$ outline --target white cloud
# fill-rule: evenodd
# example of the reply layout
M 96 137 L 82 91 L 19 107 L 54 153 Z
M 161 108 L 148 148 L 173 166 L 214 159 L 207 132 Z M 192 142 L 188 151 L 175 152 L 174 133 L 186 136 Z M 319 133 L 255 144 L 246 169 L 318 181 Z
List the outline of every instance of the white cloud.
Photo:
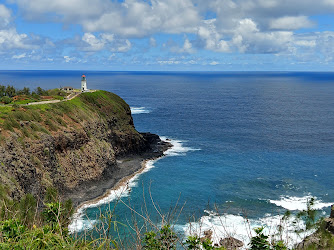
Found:
M 13 55 L 12 58 L 13 59 L 21 59 L 26 57 L 26 53 L 22 53 L 24 54 L 17 55 Z
M 100 0 L 59 0 L 55 1 L 35 0 L 8 0 L 11 2 L 16 3 L 24 12 L 25 17 L 31 20 L 50 20 L 57 21 L 72 22 L 75 20 L 80 20 L 93 18 L 98 16 L 106 10 L 104 9 L 110 5 L 106 1 Z M 52 13 L 52 15 L 49 14 Z
M 239 27 L 236 28 L 235 33 L 233 40 L 234 45 L 238 48 L 240 52 L 253 53 L 277 53 L 281 51 L 285 51 L 289 49 L 290 44 L 293 40 L 293 33 L 288 31 L 265 32 L 261 32 L 257 27 L 256 23 L 250 19 L 244 19 L 239 22 Z
M 211 50 L 217 52 L 230 52 L 230 48 L 227 41 L 223 40 L 222 37 L 223 37 L 222 33 L 219 33 L 216 28 L 216 24 L 217 20 L 216 19 L 213 19 L 209 20 L 203 21 L 202 25 L 198 28 L 198 30 L 197 34 L 204 45 L 204 49 Z
M 127 39 L 123 41 L 117 45 L 117 47 L 112 48 L 111 51 L 122 52 L 126 52 L 130 50 L 132 45 L 131 46 L 131 42 Z
M 196 31 L 196 26 L 200 21 L 200 16 L 197 9 L 191 0 L 154 0 L 150 1 L 132 0 L 125 0 L 123 3 L 110 1 L 95 0 L 93 5 L 91 0 L 61 0 L 48 2 L 44 0 L 10 0 L 16 3 L 24 11 L 26 18 L 35 20 L 56 21 L 67 23 L 76 23 L 82 25 L 85 31 L 90 32 L 109 32 L 128 37 L 141 37 L 159 32 L 173 33 L 192 32 Z
M 2 4 L 0 4 L 0 28 L 4 28 L 4 27 L 8 26 L 11 20 L 11 13 L 9 9 L 5 6 Z
M 33 49 L 38 47 L 37 42 L 41 40 L 39 36 L 33 35 L 29 36 L 23 32 L 22 34 L 18 33 L 16 29 L 12 23 L 11 24 L 12 19 L 11 12 L 4 4 L 0 4 L 0 52 L 7 52 L 5 53 L 15 52 L 12 50 L 18 49 L 22 50 L 27 49 Z M 23 57 L 16 57 L 17 55 L 12 56 L 13 59 L 19 59 Z M 43 42 L 45 41 L 40 41 Z
M 213 66 L 218 65 L 220 64 L 216 61 L 211 61 L 213 62 L 208 63 Z
M 110 61 L 115 59 L 114 58 L 116 57 L 116 54 L 114 53 L 112 54 L 108 57 L 109 62 Z
M 149 41 L 150 42 L 150 46 L 152 47 L 156 47 L 157 45 L 156 39 L 152 37 L 151 37 Z
M 185 39 L 184 43 L 182 47 L 180 47 L 177 45 L 171 46 L 170 50 L 173 52 L 178 53 L 184 53 L 189 54 L 194 53 L 195 50 L 194 50 L 191 42 L 190 42 L 188 38 L 185 38 Z
M 0 50 L 15 49 L 32 49 L 37 47 L 29 42 L 28 36 L 25 34 L 18 34 L 16 30 L 17 29 L 11 28 L 10 29 L 6 29 L 0 30 Z
M 93 51 L 99 51 L 103 49 L 105 45 L 105 42 L 102 40 L 97 39 L 93 34 L 89 33 L 85 33 L 82 38 L 82 42 L 83 41 L 89 45 L 85 47 L 84 46 L 84 50 Z
M 63 56 L 63 58 L 64 58 L 66 63 L 68 63 L 74 60 L 76 58 L 72 57 L 72 58 L 69 56 Z
M 81 49 L 81 50 L 89 52 L 94 52 L 103 50 L 107 50 L 115 52 L 126 52 L 131 49 L 131 42 L 127 39 L 116 39 L 114 35 L 113 34 L 105 33 L 100 34 L 97 38 L 93 33 L 85 33 L 82 38 L 81 41 L 82 39 L 83 44 L 78 45 Z
M 305 16 L 284 16 L 286 17 L 281 17 L 270 21 L 269 27 L 272 29 L 289 30 L 297 30 L 303 28 L 308 28 L 313 26 L 314 24 Z
M 180 37 L 185 37 L 182 45 L 166 42 L 169 51 L 176 53 L 194 53 L 199 50 L 207 50 L 222 53 L 234 52 L 259 54 L 264 53 L 286 54 L 297 56 L 297 52 L 302 50 L 319 55 L 329 54 L 328 58 L 333 58 L 332 47 L 332 34 L 324 32 L 316 35 L 300 35 L 299 30 L 317 25 L 310 20 L 310 16 L 334 13 L 334 0 L 284 0 L 126 0 L 122 1 L 102 0 L 59 0 L 55 1 L 35 0 L 6 0 L 17 4 L 19 13 L 24 13 L 25 19 L 49 22 L 63 23 L 64 25 L 77 24 L 82 27 L 84 34 L 63 45 L 79 50 L 72 54 L 78 58 L 80 53 L 88 56 L 104 50 L 113 53 L 130 51 L 132 47 L 141 43 L 130 39 L 144 37 L 148 39 L 151 48 L 157 46 L 156 38 L 161 34 L 180 34 Z M 0 3 L 0 50 L 21 49 L 39 49 L 39 51 L 57 47 L 53 42 L 26 34 L 19 34 L 11 24 L 11 14 L 8 8 Z M 159 62 L 161 64 L 178 64 L 181 60 L 172 60 L 168 58 Z M 67 56 L 63 58 L 68 62 L 74 59 Z M 14 52 L 19 56 L 22 52 Z M 162 43 L 163 38 L 158 41 Z M 187 37 L 192 37 L 190 41 Z

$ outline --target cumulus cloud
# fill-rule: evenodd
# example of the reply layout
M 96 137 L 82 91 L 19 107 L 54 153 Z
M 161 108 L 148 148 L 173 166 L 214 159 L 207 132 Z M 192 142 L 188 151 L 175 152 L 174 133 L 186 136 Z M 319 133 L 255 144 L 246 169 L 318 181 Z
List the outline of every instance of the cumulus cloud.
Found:
M 8 26 L 11 20 L 11 14 L 10 10 L 6 8 L 3 4 L 0 4 L 0 28 L 4 28 L 4 27 Z
M 57 21 L 72 22 L 76 20 L 80 20 L 93 18 L 97 18 L 109 5 L 107 1 L 99 0 L 59 0 L 55 1 L 35 0 L 9 0 L 9 2 L 16 3 L 20 8 L 26 18 L 30 20 L 47 21 Z
M 12 58 L 13 59 L 21 59 L 26 57 L 26 53 L 22 53 L 24 54 L 17 55 L 13 55 Z
M 76 59 L 74 58 L 76 57 L 64 56 L 62 57 L 64 58 L 66 63 L 68 63 Z
M 198 11 L 191 0 L 154 0 L 150 1 L 134 0 L 126 0 L 122 2 L 95 0 L 93 4 L 91 0 L 72 0 L 74 1 L 62 0 L 48 2 L 44 0 L 10 0 L 17 4 L 24 13 L 26 17 L 31 20 L 58 21 L 70 23 L 78 23 L 88 32 L 97 32 L 99 31 L 115 33 L 127 37 L 141 37 L 159 32 L 175 33 L 192 32 L 196 29 L 196 25 L 200 19 Z
M 208 64 L 214 66 L 219 65 L 220 64 L 216 61 L 213 61 Z
M 271 29 L 290 30 L 297 30 L 303 28 L 308 28 L 313 26 L 313 23 L 305 16 L 295 16 L 297 17 L 291 16 L 287 16 L 279 18 L 272 20 L 271 21 L 269 26 Z
M 105 33 L 99 34 L 99 36 L 98 37 L 91 33 L 85 33 L 80 41 L 84 42 L 79 45 L 79 46 L 83 51 L 94 52 L 104 50 L 104 49 L 115 52 L 126 52 L 131 49 L 131 42 L 127 39 L 121 39 L 117 38 L 112 34 Z
M 98 51 L 104 48 L 105 44 L 105 41 L 99 39 L 94 35 L 90 33 L 85 33 L 82 38 L 82 41 L 86 43 L 87 45 L 88 46 L 84 47 L 84 50 L 93 51 Z
M 293 38 L 293 33 L 288 31 L 266 32 L 261 32 L 254 21 L 250 19 L 244 19 L 239 22 L 239 26 L 236 28 L 235 34 L 233 40 L 234 45 L 238 48 L 240 52 L 255 53 L 276 53 L 282 51 L 284 51 L 288 49 Z
M 197 34 L 199 38 L 200 42 L 205 49 L 210 50 L 217 52 L 229 52 L 230 50 L 230 46 L 229 48 L 228 42 L 222 39 L 223 35 L 223 34 L 218 32 L 216 26 L 217 19 L 211 19 L 203 21 L 202 25 L 198 28 Z
M 153 34 L 156 32 L 177 33 L 188 32 L 194 32 L 200 19 L 199 15 L 193 3 L 189 0 L 153 0 L 150 2 L 144 1 L 126 0 L 122 3 L 112 3 L 110 8 L 99 16 L 99 18 L 92 20 L 82 20 L 82 24 L 85 30 L 92 32 L 97 31 L 106 31 L 116 33 L 122 36 L 131 37 L 141 37 Z
M 6 29 L 0 30 L 0 50 L 17 49 L 31 49 L 36 48 L 36 46 L 32 44 L 27 35 L 28 34 L 21 34 L 17 33 L 16 29 L 12 28 L 8 29 Z
M 318 0 L 315 4 L 313 0 L 174 0 L 70 0 L 59 0 L 50 2 L 43 0 L 6 0 L 17 5 L 20 13 L 24 13 L 26 19 L 42 22 L 54 22 L 66 25 L 77 24 L 81 26 L 84 34 L 79 35 L 66 45 L 74 46 L 83 55 L 94 54 L 105 50 L 113 53 L 130 51 L 132 47 L 137 45 L 135 38 L 145 38 L 146 47 L 148 42 L 151 48 L 157 46 L 157 39 L 160 34 L 179 34 L 179 37 L 184 37 L 183 44 L 179 45 L 174 42 L 158 40 L 160 44 L 164 43 L 172 53 L 191 54 L 201 50 L 206 50 L 219 53 L 229 53 L 234 52 L 260 54 L 267 53 L 297 55 L 298 51 L 305 50 L 315 54 L 329 53 L 319 49 L 320 44 L 327 48 L 326 43 L 332 44 L 331 35 L 323 32 L 316 35 L 300 35 L 300 29 L 314 27 L 318 24 L 311 21 L 311 16 L 334 13 L 334 0 Z M 11 20 L 11 13 L 5 6 L 0 4 L 0 50 L 12 48 L 27 48 L 32 45 L 33 38 L 24 34 L 18 34 L 13 27 L 9 27 Z M 173 64 L 178 64 L 180 60 L 172 60 L 168 58 L 159 62 L 164 65 Z M 61 60 L 71 61 L 70 56 Z
M 157 45 L 156 39 L 152 37 L 151 37 L 149 41 L 151 47 L 156 47 Z
M 16 52 L 13 50 L 31 50 L 39 47 L 37 44 L 42 44 L 46 41 L 41 41 L 40 37 L 35 35 L 28 36 L 27 34 L 23 33 L 18 33 L 11 21 L 12 21 L 11 11 L 7 7 L 0 3 L 0 52 L 7 53 Z M 15 55 L 11 58 L 16 59 L 24 58 Z M 25 54 L 21 54 L 21 56 L 23 55 Z
M 170 47 L 170 51 L 177 53 L 182 53 L 189 54 L 194 53 L 193 45 L 192 44 L 189 40 L 188 38 L 185 38 L 184 42 L 182 47 L 179 47 L 176 43 L 172 42 L 169 44 L 173 44 Z

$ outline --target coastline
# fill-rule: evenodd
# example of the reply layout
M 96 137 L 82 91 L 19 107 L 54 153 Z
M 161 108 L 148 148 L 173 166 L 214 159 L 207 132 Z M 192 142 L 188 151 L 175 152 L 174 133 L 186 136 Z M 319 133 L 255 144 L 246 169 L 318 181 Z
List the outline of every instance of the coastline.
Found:
M 102 180 L 96 180 L 82 185 L 77 189 L 72 191 L 71 193 L 65 194 L 64 198 L 71 199 L 75 208 L 75 214 L 81 209 L 97 203 L 109 196 L 111 192 L 125 186 L 131 179 L 145 171 L 148 161 L 154 161 L 164 156 L 164 153 L 173 146 L 169 141 L 169 139 L 163 140 L 156 135 L 151 135 L 156 137 L 150 144 L 150 150 L 141 154 L 116 158 L 117 165 L 117 169 L 113 172 L 112 176 L 104 176 Z

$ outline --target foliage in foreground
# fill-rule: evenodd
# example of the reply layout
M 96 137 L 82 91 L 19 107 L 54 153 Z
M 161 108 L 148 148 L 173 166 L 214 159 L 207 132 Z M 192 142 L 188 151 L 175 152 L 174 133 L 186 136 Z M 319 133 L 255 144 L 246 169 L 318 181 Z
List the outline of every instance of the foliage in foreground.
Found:
M 45 207 L 39 209 L 36 198 L 29 194 L 24 197 L 19 201 L 13 201 L 3 196 L 1 201 L 0 226 L 0 249 L 91 249 L 95 243 L 76 239 L 70 236 L 68 229 L 69 219 L 73 212 L 73 207 L 71 201 L 60 202 L 57 193 L 53 188 L 48 189 L 43 202 Z
M 36 198 L 29 194 L 24 197 L 19 201 L 13 201 L 4 195 L 0 185 L 0 202 L 1 206 L 0 215 L 0 249 L 120 249 L 125 247 L 110 235 L 110 229 L 113 224 L 118 223 L 112 221 L 113 213 L 107 215 L 108 218 L 101 219 L 101 222 L 108 222 L 108 227 L 105 231 L 104 235 L 94 239 L 90 237 L 75 237 L 69 234 L 68 227 L 73 210 L 72 204 L 70 200 L 64 202 L 60 201 L 56 189 L 48 188 L 41 206 Z M 140 239 L 139 244 L 132 245 L 131 249 L 150 249 L 154 250 L 167 249 L 188 249 L 221 250 L 226 249 L 222 246 L 214 245 L 210 238 L 202 237 L 195 235 L 190 235 L 183 241 L 168 222 L 160 227 L 154 226 L 154 230 L 147 231 L 136 236 Z M 297 214 L 297 220 L 303 220 L 305 224 L 304 228 L 296 228 L 296 232 L 306 231 L 310 229 L 314 229 L 319 238 L 318 242 L 312 243 L 297 249 L 333 249 L 334 245 L 334 238 L 326 229 L 324 221 L 316 222 L 317 212 L 313 207 L 314 201 L 313 199 L 308 202 L 307 209 Z M 288 250 L 286 243 L 282 239 L 275 241 L 273 235 L 266 235 L 264 227 L 254 228 L 255 236 L 251 237 L 249 245 L 249 249 L 254 250 Z M 288 219 L 291 213 L 286 213 L 283 219 Z

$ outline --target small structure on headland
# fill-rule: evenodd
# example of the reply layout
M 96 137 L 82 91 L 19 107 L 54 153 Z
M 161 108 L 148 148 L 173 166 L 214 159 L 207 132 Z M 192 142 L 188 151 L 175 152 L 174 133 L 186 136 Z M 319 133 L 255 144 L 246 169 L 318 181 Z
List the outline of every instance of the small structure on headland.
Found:
M 87 86 L 86 76 L 84 75 L 82 75 L 81 82 L 81 91 L 84 92 L 88 91 Z
M 70 86 L 64 86 L 66 87 L 62 87 L 61 90 L 68 92 L 70 92 L 74 90 L 74 88 Z

